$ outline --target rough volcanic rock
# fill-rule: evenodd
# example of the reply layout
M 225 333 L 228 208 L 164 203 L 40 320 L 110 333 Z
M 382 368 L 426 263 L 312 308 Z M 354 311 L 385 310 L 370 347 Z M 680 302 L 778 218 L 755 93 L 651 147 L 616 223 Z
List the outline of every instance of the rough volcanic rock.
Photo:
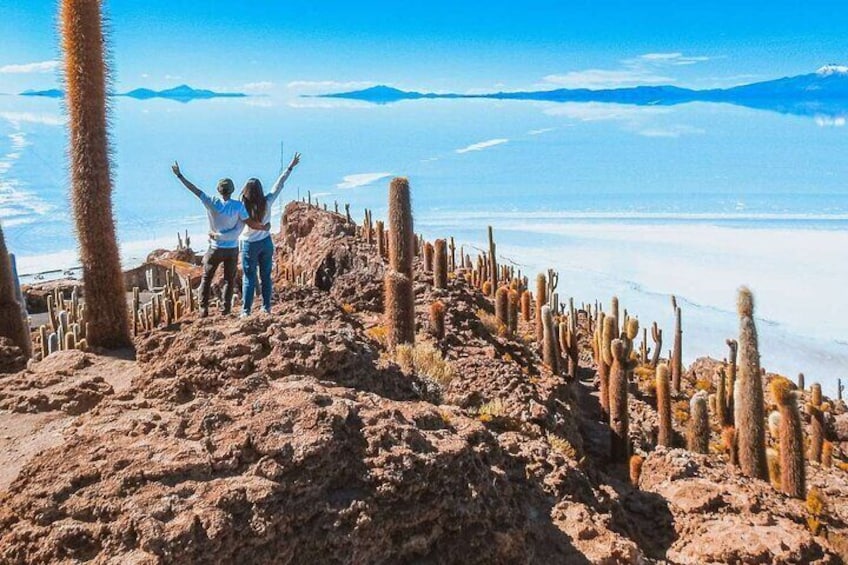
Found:
M 85 368 L 93 364 L 95 357 L 77 350 L 55 352 L 41 362 L 32 364 L 31 368 L 18 373 L 0 377 L 0 409 L 16 413 L 32 413 L 54 411 L 61 411 L 71 415 L 77 415 L 89 410 L 101 401 L 104 397 L 113 393 L 112 387 L 99 375 L 86 373 Z
M 149 253 L 146 259 L 147 263 L 159 260 L 169 260 L 180 261 L 193 264 L 198 264 L 198 259 L 197 254 L 193 249 L 186 247 L 172 250 L 164 249 L 157 249 Z
M 657 515 L 670 511 L 672 519 L 662 527 L 646 525 L 643 534 L 668 534 L 656 544 L 667 546 L 665 557 L 674 563 L 836 563 L 840 562 L 824 540 L 813 536 L 807 528 L 803 501 L 789 498 L 778 493 L 766 482 L 743 477 L 733 468 L 717 462 L 712 458 L 677 449 L 669 450 L 659 447 L 648 456 L 643 465 L 639 487 L 645 493 L 656 495 L 654 502 L 659 508 Z M 634 494 L 638 499 L 646 494 Z
M 28 313 L 31 314 L 47 313 L 47 297 L 53 295 L 56 290 L 60 290 L 66 299 L 71 299 L 71 293 L 75 287 L 78 288 L 80 298 L 83 294 L 83 288 L 82 281 L 75 279 L 61 279 L 26 285 L 22 285 L 21 289 L 25 299 Z
M 26 366 L 27 360 L 20 348 L 9 339 L 4 337 L 0 337 L 0 374 L 11 373 L 18 372 Z

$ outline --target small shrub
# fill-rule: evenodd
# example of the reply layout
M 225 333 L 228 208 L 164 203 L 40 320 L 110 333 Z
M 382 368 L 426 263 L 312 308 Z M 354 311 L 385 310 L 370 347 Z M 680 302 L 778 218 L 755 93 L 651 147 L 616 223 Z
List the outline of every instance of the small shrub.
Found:
M 547 434 L 547 439 L 552 448 L 569 458 L 576 460 L 578 457 L 578 453 L 571 443 L 567 440 L 550 433 Z
M 504 416 L 505 412 L 503 404 L 500 399 L 496 399 L 480 406 L 478 410 L 478 418 L 480 421 L 485 423 L 490 422 L 495 418 Z
M 453 366 L 443 358 L 441 353 L 432 344 L 425 342 L 419 342 L 414 345 L 406 344 L 400 344 L 394 350 L 393 361 L 406 373 L 412 373 L 435 382 L 442 386 L 447 386 L 454 376 Z
M 352 314 L 356 312 L 355 306 L 349 303 L 345 303 L 342 305 L 342 309 L 345 313 L 349 314 Z
M 383 347 L 387 347 L 387 338 L 388 332 L 386 326 L 382 325 L 378 325 L 368 329 L 365 332 L 368 337 L 376 341 Z

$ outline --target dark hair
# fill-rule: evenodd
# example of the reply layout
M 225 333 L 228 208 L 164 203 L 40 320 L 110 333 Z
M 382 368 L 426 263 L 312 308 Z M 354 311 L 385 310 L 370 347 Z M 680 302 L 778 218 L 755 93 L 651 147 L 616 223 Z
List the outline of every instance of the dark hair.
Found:
M 232 180 L 228 178 L 223 178 L 218 182 L 217 189 L 220 194 L 225 195 L 229 195 L 233 193 L 235 189 L 234 184 Z
M 241 194 L 241 199 L 251 219 L 258 222 L 263 221 L 266 211 L 267 202 L 261 182 L 256 178 L 250 178 L 246 183 Z

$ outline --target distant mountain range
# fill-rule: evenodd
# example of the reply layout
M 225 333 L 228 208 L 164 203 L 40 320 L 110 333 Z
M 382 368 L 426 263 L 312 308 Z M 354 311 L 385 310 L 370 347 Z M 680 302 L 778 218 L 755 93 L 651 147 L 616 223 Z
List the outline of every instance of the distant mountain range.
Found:
M 524 100 L 558 102 L 602 102 L 646 106 L 651 105 L 666 106 L 697 102 L 725 103 L 783 113 L 807 116 L 842 116 L 848 114 L 848 66 L 828 65 L 813 73 L 721 89 L 698 90 L 671 86 L 643 86 L 594 90 L 582 88 L 473 94 L 443 93 L 427 93 L 400 90 L 389 86 L 380 85 L 357 91 L 316 95 L 313 97 L 352 99 L 378 104 L 385 104 L 406 100 L 435 99 L 477 99 Z
M 146 88 L 140 88 L 124 93 L 116 93 L 112 96 L 127 97 L 143 100 L 158 98 L 171 100 L 185 103 L 193 100 L 217 98 L 234 98 L 245 97 L 248 95 L 241 93 L 225 93 L 202 89 L 196 89 L 186 85 L 181 85 L 174 88 L 158 91 Z M 60 98 L 64 97 L 64 91 L 56 89 L 40 91 L 29 90 L 22 92 L 20 96 L 37 96 L 53 98 Z

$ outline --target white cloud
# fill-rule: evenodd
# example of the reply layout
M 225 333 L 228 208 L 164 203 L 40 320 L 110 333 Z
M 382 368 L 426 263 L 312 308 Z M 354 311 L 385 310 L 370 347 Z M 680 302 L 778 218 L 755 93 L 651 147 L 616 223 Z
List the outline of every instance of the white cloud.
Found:
M 543 78 L 544 82 L 562 88 L 588 88 L 592 89 L 611 88 L 652 84 L 665 84 L 674 82 L 673 78 L 640 69 L 629 69 L 613 70 L 593 69 L 548 75 Z
M 661 127 L 663 126 L 642 129 L 637 132 L 640 135 L 647 137 L 677 138 L 685 134 L 704 134 L 705 130 L 700 128 L 684 125 L 671 125 L 673 126 Z
M 687 56 L 679 52 L 667 52 L 665 53 L 649 53 L 638 56 L 638 61 L 645 62 L 656 65 L 675 65 L 675 66 L 696 64 L 696 63 L 709 61 L 712 58 L 705 56 Z
M 846 116 L 830 116 L 820 115 L 815 117 L 815 123 L 820 127 L 844 127 L 846 124 Z
M 2 66 L 0 66 L 0 73 L 12 74 L 48 73 L 57 69 L 60 61 L 54 60 L 49 61 L 45 61 L 23 64 L 13 64 Z
M 552 128 L 544 128 L 531 130 L 526 133 L 529 135 L 534 136 L 543 134 L 549 132 L 553 131 L 557 128 L 550 127 Z
M 65 119 L 61 115 L 45 113 L 19 112 L 0 112 L 0 117 L 18 127 L 22 123 L 29 123 L 53 126 L 60 126 L 65 123 Z
M 178 75 L 174 75 L 166 74 L 165 77 L 166 80 L 181 80 L 182 78 L 182 76 Z
M 384 178 L 390 177 L 393 173 L 383 172 L 376 172 L 374 173 L 364 173 L 347 175 L 343 177 L 342 182 L 335 185 L 340 189 L 350 189 L 365 186 Z
M 472 144 L 464 148 L 457 149 L 455 153 L 462 154 L 474 151 L 480 151 L 488 148 L 507 143 L 510 139 L 502 138 L 497 138 Z
M 243 85 L 242 90 L 249 93 L 256 93 L 267 92 L 273 88 L 274 83 L 270 81 L 256 81 L 258 82 L 253 82 Z
M 560 74 L 552 74 L 544 77 L 544 83 L 562 88 L 586 88 L 595 89 L 627 87 L 644 85 L 672 84 L 677 82 L 675 78 L 667 75 L 663 70 L 679 66 L 690 65 L 711 60 L 710 57 L 685 55 L 680 52 L 658 52 L 648 53 L 620 61 L 621 68 L 615 69 L 591 69 L 572 71 Z
M 657 115 L 668 113 L 669 109 L 665 107 L 655 106 L 641 106 L 596 102 L 582 103 L 574 102 L 553 105 L 545 110 L 546 115 L 562 116 L 584 122 L 611 120 L 617 120 L 631 122 L 638 122 Z
M 324 93 L 337 92 L 341 90 L 350 90 L 367 88 L 375 85 L 376 83 L 372 81 L 353 81 L 343 82 L 328 80 L 322 81 L 297 80 L 289 82 L 286 86 L 290 89 L 299 91 L 320 92 Z

